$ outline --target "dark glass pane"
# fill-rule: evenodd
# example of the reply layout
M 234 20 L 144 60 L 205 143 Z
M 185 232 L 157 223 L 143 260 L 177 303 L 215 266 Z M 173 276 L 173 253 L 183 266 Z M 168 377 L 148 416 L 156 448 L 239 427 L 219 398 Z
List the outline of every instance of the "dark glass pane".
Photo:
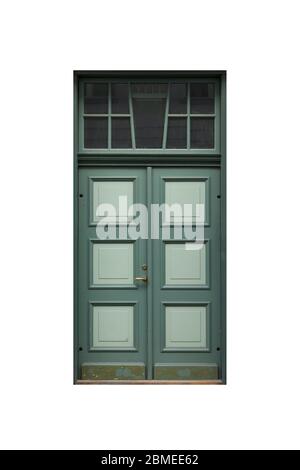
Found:
M 131 138 L 130 119 L 128 118 L 112 118 L 112 148 L 131 148 L 132 146 Z
M 92 118 L 84 118 L 84 148 L 107 148 L 108 136 L 108 119 L 106 118 L 90 117 Z
M 186 84 L 171 84 L 170 87 L 170 95 L 169 110 L 169 114 L 186 114 L 187 110 L 187 88 Z
M 147 98 L 161 97 L 166 98 L 168 86 L 166 83 L 136 83 L 132 85 L 132 94 L 135 98 L 143 96 L 147 96 Z
M 112 84 L 111 86 L 112 108 L 112 113 L 115 114 L 129 114 L 129 103 L 128 84 Z
M 92 83 L 86 83 L 84 91 L 84 114 L 108 114 L 108 84 Z
M 168 120 L 167 147 L 168 148 L 187 148 L 187 125 L 186 118 L 169 118 Z
M 162 148 L 164 124 L 167 92 L 168 86 L 166 83 L 136 83 L 132 85 L 132 96 L 134 123 L 135 130 L 136 148 Z
M 191 118 L 191 148 L 214 148 L 214 118 Z
M 133 98 L 133 109 L 135 133 L 136 145 L 137 148 L 161 148 L 162 146 L 164 125 L 165 111 L 166 99 L 162 98 L 160 99 L 152 98 L 154 99 Z
M 214 114 L 215 110 L 214 95 L 214 85 L 205 83 L 191 83 L 190 88 L 190 110 L 192 114 Z

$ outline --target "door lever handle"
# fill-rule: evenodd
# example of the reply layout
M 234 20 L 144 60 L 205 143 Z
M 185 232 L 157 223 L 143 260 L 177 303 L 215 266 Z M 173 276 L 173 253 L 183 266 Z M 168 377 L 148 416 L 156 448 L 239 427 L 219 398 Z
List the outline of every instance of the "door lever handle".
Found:
M 136 277 L 135 279 L 136 281 L 140 281 L 147 282 L 148 280 L 149 279 L 145 276 L 146 277 L 141 276 L 143 277 Z

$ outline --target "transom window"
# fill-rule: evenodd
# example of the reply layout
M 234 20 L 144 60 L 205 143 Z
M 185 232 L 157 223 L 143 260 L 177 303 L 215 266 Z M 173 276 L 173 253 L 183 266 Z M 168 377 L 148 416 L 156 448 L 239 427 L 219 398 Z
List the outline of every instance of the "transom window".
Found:
M 216 149 L 218 127 L 217 94 L 217 84 L 212 80 L 201 81 L 139 82 L 102 82 L 90 80 L 82 83 L 81 94 L 82 144 L 83 150 L 100 149 L 167 149 L 171 150 Z

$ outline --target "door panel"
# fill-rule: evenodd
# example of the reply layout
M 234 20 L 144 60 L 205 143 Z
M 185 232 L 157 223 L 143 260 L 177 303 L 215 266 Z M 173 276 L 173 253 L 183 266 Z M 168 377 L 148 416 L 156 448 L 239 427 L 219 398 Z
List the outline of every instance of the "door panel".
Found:
M 91 350 L 127 350 L 134 350 L 134 305 L 92 305 L 92 321 L 91 330 L 92 334 L 91 343 Z
M 134 262 L 134 246 L 131 241 L 127 242 L 112 243 L 92 241 L 93 248 L 92 249 L 93 285 L 98 286 L 118 285 L 119 284 L 133 286 Z
M 205 243 L 202 249 L 195 251 L 186 249 L 185 242 L 177 242 L 165 242 L 164 245 L 165 287 L 173 288 L 177 288 L 181 286 L 184 288 L 188 288 L 206 286 L 207 278 L 208 264 L 206 260 L 207 243 Z
M 85 379 L 138 379 L 145 378 L 146 360 L 146 320 L 147 316 L 146 293 L 146 286 L 135 281 L 135 277 L 141 275 L 141 266 L 146 263 L 146 239 L 131 240 L 121 232 L 130 222 L 126 212 L 118 203 L 119 196 L 126 196 L 128 205 L 139 202 L 146 205 L 146 175 L 144 169 L 104 169 L 80 169 L 79 193 L 83 197 L 79 197 L 79 244 L 80 248 L 79 263 L 80 288 L 78 297 L 79 305 L 79 350 L 80 376 Z M 101 203 L 114 205 L 117 209 L 116 214 L 107 216 L 107 221 L 110 225 L 116 222 L 116 239 L 101 240 L 97 237 L 96 226 L 101 217 L 97 209 Z
M 220 353 L 220 226 L 219 189 L 219 173 L 218 169 L 188 168 L 154 168 L 153 173 L 153 202 L 159 204 L 167 203 L 189 204 L 203 204 L 204 240 L 203 247 L 199 250 L 186 250 L 186 242 L 193 241 L 183 233 L 182 240 L 173 239 L 163 240 L 162 229 L 166 223 L 178 229 L 181 220 L 171 215 L 169 219 L 161 222 L 161 235 L 159 240 L 153 240 L 154 273 L 153 278 L 153 330 L 154 379 L 216 379 L 219 375 Z M 182 220 L 195 228 L 195 216 L 189 215 Z M 158 259 L 162 260 L 160 265 L 154 262 Z

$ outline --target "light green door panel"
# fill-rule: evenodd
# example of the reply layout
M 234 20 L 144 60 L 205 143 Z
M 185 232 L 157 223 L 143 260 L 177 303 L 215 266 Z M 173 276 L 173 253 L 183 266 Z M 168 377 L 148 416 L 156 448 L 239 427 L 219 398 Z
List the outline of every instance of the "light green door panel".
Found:
M 186 351 L 193 350 L 207 349 L 208 341 L 206 329 L 207 321 L 207 306 L 188 306 L 190 305 L 174 306 L 166 305 L 165 310 L 165 347 L 164 351 L 177 350 L 177 351 L 186 350 Z
M 166 285 L 175 285 L 198 286 L 205 285 L 206 281 L 206 246 L 204 243 L 202 248 L 198 250 L 187 250 L 185 244 L 181 242 L 179 243 L 173 242 L 175 243 L 165 243 L 165 267 L 166 277 L 165 281 Z
M 111 178 L 101 179 L 101 177 L 93 178 L 91 183 L 92 187 L 93 203 L 93 212 L 92 223 L 97 223 L 100 218 L 98 213 L 97 215 L 97 208 L 100 203 L 105 204 L 110 204 L 117 208 L 119 207 L 119 196 L 127 197 L 128 205 L 129 207 L 134 201 L 133 197 L 134 185 L 135 180 L 129 181 L 125 181 L 120 178 L 118 180 L 114 180 Z M 120 206 L 121 212 L 117 211 L 116 218 L 121 222 L 126 222 L 127 218 L 127 213 L 122 211 L 122 206 Z M 112 221 L 114 221 L 114 217 L 112 217 Z
M 92 349 L 104 350 L 108 349 L 115 350 L 133 349 L 134 345 L 134 307 L 131 305 L 93 305 L 92 318 Z
M 185 204 L 191 204 L 194 206 L 196 203 L 205 205 L 206 181 L 202 181 L 198 179 L 198 180 L 191 181 L 187 182 L 183 180 L 175 181 L 170 180 L 166 180 L 164 184 L 165 192 L 164 202 L 171 205 L 174 204 L 178 204 L 181 208 L 182 212 Z M 189 217 L 188 214 L 185 218 L 185 221 L 193 221 L 193 216 Z M 176 216 L 172 219 L 176 222 Z
M 107 285 L 118 284 L 133 285 L 133 274 L 134 268 L 133 264 L 134 254 L 134 248 L 133 243 L 102 243 L 93 242 L 93 285 Z

